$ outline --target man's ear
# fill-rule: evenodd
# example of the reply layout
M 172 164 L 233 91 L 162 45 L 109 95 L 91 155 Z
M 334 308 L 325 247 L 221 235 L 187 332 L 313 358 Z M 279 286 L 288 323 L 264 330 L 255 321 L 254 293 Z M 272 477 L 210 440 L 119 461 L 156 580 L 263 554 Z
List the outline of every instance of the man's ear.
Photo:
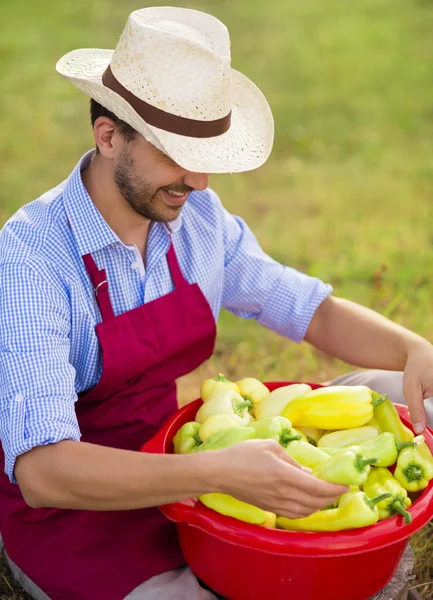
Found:
M 101 155 L 109 159 L 113 159 L 116 153 L 116 142 L 118 142 L 119 137 L 116 133 L 116 126 L 113 120 L 106 116 L 102 116 L 97 118 L 94 124 L 94 133 L 95 143 L 99 149 Z

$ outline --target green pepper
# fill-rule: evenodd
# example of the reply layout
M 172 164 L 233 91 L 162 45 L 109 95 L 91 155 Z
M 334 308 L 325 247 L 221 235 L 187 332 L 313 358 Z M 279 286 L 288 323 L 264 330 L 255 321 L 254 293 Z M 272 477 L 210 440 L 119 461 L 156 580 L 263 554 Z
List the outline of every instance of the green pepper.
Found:
M 356 485 L 361 486 L 365 481 L 370 470 L 370 465 L 375 463 L 377 459 L 375 458 L 364 459 L 361 450 L 359 446 L 355 446 L 347 449 L 342 449 L 340 452 L 329 458 L 329 460 L 313 469 L 312 475 L 324 480 L 334 483 L 346 485 Z
M 221 514 L 232 517 L 251 524 L 264 525 L 269 518 L 269 513 L 260 508 L 245 502 L 239 500 L 229 495 L 221 493 L 208 493 L 198 497 L 199 500 L 206 506 Z
M 251 427 L 255 428 L 256 435 L 255 437 L 259 439 L 274 439 L 282 446 L 286 448 L 289 442 L 301 439 L 301 435 L 294 432 L 291 425 L 290 421 L 282 417 L 271 417 L 269 418 L 251 423 Z
M 397 442 L 408 442 L 413 441 L 414 435 L 410 429 L 403 424 L 396 408 L 392 402 L 386 397 L 385 401 L 374 406 L 374 412 L 373 417 L 383 432 L 389 432 L 393 433 Z M 382 397 L 377 392 L 373 392 L 373 397 L 375 398 Z
M 370 497 L 374 497 L 380 494 L 387 493 L 391 493 L 391 497 L 378 503 L 379 517 L 380 521 L 398 513 L 403 516 L 406 524 L 410 524 L 412 520 L 410 513 L 405 509 L 411 505 L 411 501 L 408 497 L 407 492 L 393 476 L 388 469 L 381 467 L 376 467 L 371 470 L 363 487 L 364 492 Z
M 433 457 L 426 443 L 423 434 L 413 438 L 414 446 L 404 448 L 399 452 L 394 477 L 402 486 L 405 490 L 413 492 L 422 490 L 426 488 L 430 480 L 433 479 Z
M 325 447 L 329 448 L 333 447 L 342 448 L 350 446 L 359 445 L 378 436 L 378 430 L 374 427 L 366 426 L 362 426 L 349 429 L 345 429 L 325 434 L 320 439 L 318 443 L 318 447 Z
M 289 519 L 285 517 L 277 517 L 277 526 L 284 529 L 299 531 L 337 531 L 365 527 L 373 524 L 377 522 L 379 518 L 378 510 L 376 505 L 381 501 L 390 496 L 392 494 L 383 494 L 375 498 L 370 499 L 364 492 L 358 491 L 351 491 L 342 496 L 338 507 L 316 512 L 306 517 L 298 519 Z
M 324 452 L 320 449 L 302 440 L 290 442 L 287 446 L 286 449 L 287 454 L 303 466 L 313 469 L 322 464 L 329 462 L 330 458 L 329 455 Z
M 202 424 L 210 417 L 219 414 L 227 414 L 235 419 L 239 425 L 247 425 L 253 420 L 248 410 L 251 406 L 251 401 L 244 399 L 240 394 L 233 390 L 223 390 L 223 391 L 212 393 L 197 411 L 195 420 Z
M 380 434 L 376 437 L 359 445 L 362 454 L 365 459 L 372 458 L 378 458 L 374 466 L 382 467 L 391 466 L 397 461 L 398 451 L 405 447 L 414 446 L 413 442 L 396 442 L 393 434 L 389 432 L 385 432 Z M 321 447 L 322 450 L 331 456 L 337 454 L 340 449 L 336 448 Z
M 173 439 L 174 452 L 177 454 L 186 454 L 194 452 L 202 443 L 199 432 L 201 426 L 200 423 L 194 422 L 187 422 L 177 432 Z
M 212 450 L 216 450 L 226 448 L 240 442 L 255 438 L 255 430 L 251 427 L 234 427 L 227 429 L 221 430 L 209 437 L 206 441 L 196 448 L 197 452 Z
M 390 432 L 383 432 L 373 439 L 364 443 L 359 445 L 364 458 L 377 458 L 377 462 L 375 463 L 375 467 L 385 467 L 393 465 L 396 461 L 400 450 L 406 447 L 414 447 L 414 442 L 396 442 L 394 434 Z

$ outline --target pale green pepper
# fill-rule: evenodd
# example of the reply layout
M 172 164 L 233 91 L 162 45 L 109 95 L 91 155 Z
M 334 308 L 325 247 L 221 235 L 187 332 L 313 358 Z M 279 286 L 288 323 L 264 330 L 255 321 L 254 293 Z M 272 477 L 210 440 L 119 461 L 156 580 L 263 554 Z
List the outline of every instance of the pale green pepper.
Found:
M 364 459 L 358 445 L 348 449 L 343 449 L 335 455 L 329 458 L 329 461 L 322 464 L 313 469 L 312 475 L 324 480 L 334 483 L 345 485 L 354 485 L 361 486 L 367 478 L 370 469 L 370 465 L 376 462 L 377 458 Z
M 282 417 L 272 417 L 263 420 L 251 422 L 251 426 L 255 429 L 257 439 L 273 439 L 286 449 L 288 443 L 294 440 L 301 440 L 301 435 L 294 432 L 291 425 L 290 421 Z
M 186 454 L 194 452 L 202 443 L 199 433 L 201 425 L 196 422 L 187 422 L 177 432 L 173 439 L 174 452 L 177 454 Z

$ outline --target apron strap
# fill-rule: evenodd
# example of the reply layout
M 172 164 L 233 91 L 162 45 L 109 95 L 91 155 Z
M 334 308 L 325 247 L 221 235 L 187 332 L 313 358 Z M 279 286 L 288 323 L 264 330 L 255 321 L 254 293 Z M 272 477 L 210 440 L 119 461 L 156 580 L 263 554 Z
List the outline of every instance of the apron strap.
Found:
M 170 272 L 174 285 L 176 289 L 180 289 L 189 285 L 187 281 L 184 277 L 179 266 L 173 244 L 171 239 L 169 249 L 167 253 L 167 259 Z
M 87 271 L 93 285 L 97 303 L 101 313 L 104 322 L 114 319 L 115 316 L 113 311 L 108 288 L 108 283 L 105 270 L 99 270 L 91 254 L 87 254 L 82 257 Z

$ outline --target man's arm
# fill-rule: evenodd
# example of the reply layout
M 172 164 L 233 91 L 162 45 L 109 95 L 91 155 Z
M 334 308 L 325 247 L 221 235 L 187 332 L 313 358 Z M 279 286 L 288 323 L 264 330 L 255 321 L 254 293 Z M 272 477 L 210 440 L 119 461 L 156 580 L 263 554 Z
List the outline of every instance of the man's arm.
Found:
M 416 428 L 421 432 L 425 426 L 425 415 L 423 400 L 433 395 L 433 347 L 427 340 L 371 310 L 348 300 L 329 296 L 317 310 L 308 328 L 305 340 L 327 354 L 359 367 L 405 371 L 403 391 L 410 408 L 412 422 L 420 425 Z
M 187 455 L 158 455 L 115 449 L 82 442 L 66 441 L 34 448 L 16 459 L 15 474 L 25 499 L 30 506 L 93 510 L 126 510 L 156 506 L 198 496 L 210 492 L 223 492 L 289 518 L 306 516 L 326 506 L 347 490 L 346 486 L 335 485 L 313 477 L 290 458 L 274 440 L 250 440 L 223 450 Z

